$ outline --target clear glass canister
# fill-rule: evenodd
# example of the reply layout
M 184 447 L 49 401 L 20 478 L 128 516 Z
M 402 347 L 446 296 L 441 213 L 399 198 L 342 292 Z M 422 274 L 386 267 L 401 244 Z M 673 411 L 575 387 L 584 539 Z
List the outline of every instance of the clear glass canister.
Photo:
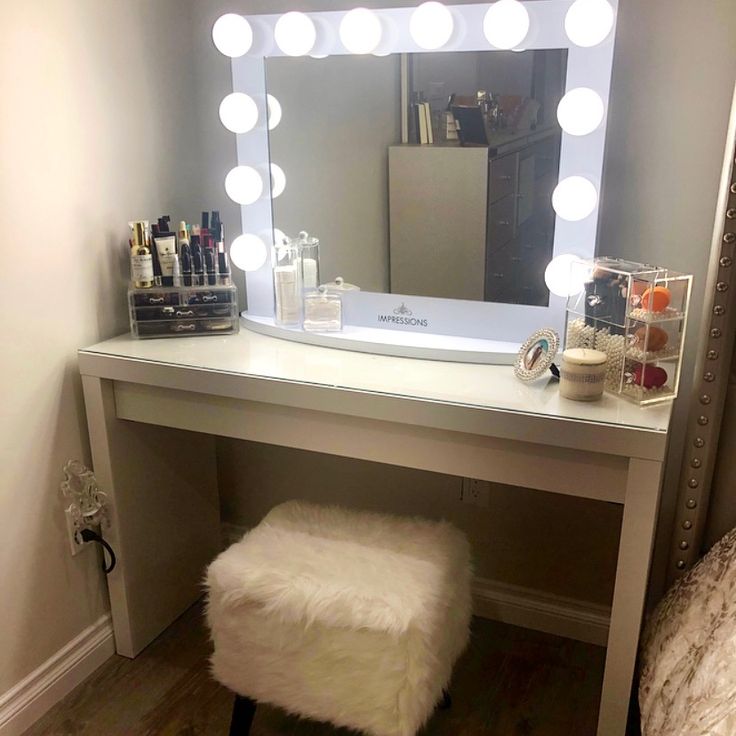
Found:
M 300 231 L 297 242 L 300 252 L 300 263 L 302 286 L 305 292 L 317 289 L 320 284 L 319 253 L 319 239 L 311 236 L 305 231 Z
M 305 295 L 304 300 L 304 313 L 303 330 L 308 331 L 340 331 L 342 327 L 342 298 L 337 294 L 329 293 L 325 286 L 320 286 L 318 290 Z
M 296 241 L 286 239 L 274 247 L 273 270 L 275 305 L 275 320 L 277 324 L 286 325 L 297 325 L 301 323 L 302 303 L 302 294 L 300 256 L 300 250 Z

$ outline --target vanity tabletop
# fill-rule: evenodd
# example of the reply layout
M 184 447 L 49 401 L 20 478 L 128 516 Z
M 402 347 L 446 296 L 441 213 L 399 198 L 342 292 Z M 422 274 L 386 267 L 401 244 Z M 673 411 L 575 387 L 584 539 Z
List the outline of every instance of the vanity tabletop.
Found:
M 139 340 L 126 334 L 79 350 L 81 374 L 173 388 L 183 388 L 206 393 L 279 403 L 306 406 L 302 398 L 309 393 L 312 408 L 410 423 L 440 426 L 472 432 L 578 447 L 607 439 L 614 445 L 630 447 L 641 446 L 646 456 L 664 454 L 672 404 L 643 408 L 608 394 L 596 402 L 578 402 L 560 398 L 556 380 L 543 378 L 529 384 L 517 381 L 510 366 L 483 365 L 383 356 L 302 344 L 250 332 L 246 329 L 232 336 Z M 604 431 L 591 438 L 591 424 Z M 563 441 L 565 433 L 571 434 L 569 441 Z M 438 425 L 433 417 L 444 417 Z

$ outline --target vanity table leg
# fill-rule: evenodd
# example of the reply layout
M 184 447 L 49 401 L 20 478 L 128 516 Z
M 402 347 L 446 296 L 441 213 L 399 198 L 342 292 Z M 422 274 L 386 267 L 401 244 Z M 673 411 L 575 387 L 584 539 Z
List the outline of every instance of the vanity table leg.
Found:
M 624 736 L 641 626 L 659 504 L 662 469 L 661 462 L 631 458 L 629 463 L 616 575 L 600 709 L 597 736 Z
M 205 567 L 220 550 L 219 514 L 214 437 L 118 419 L 115 408 L 114 385 L 112 381 L 91 376 L 82 376 L 94 471 L 100 487 L 108 495 L 110 527 L 102 532 L 116 553 L 117 565 L 107 578 L 117 653 L 133 658 L 203 594 L 202 581 Z

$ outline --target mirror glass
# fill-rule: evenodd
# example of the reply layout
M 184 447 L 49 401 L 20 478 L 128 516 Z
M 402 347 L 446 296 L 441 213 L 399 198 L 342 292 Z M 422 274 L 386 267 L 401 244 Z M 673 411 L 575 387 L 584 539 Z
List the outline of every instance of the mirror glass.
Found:
M 376 56 L 333 56 L 322 59 L 281 57 L 266 58 L 267 90 L 280 101 L 284 114 L 278 126 L 269 133 L 270 161 L 284 171 L 287 186 L 272 200 L 274 227 L 291 237 L 303 230 L 320 239 L 321 281 L 342 277 L 365 291 L 546 306 L 549 298 L 543 272 L 552 255 L 555 218 L 550 199 L 558 178 L 561 132 L 556 119 L 556 107 L 564 92 L 567 58 L 565 49 L 517 52 L 485 51 Z

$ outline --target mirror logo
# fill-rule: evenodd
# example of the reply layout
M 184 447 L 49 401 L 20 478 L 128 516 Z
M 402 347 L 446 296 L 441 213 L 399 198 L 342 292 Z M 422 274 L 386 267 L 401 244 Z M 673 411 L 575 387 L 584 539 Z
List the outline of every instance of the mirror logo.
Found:
M 378 322 L 411 327 L 420 327 L 425 328 L 429 326 L 429 320 L 425 318 L 418 318 L 413 316 L 412 310 L 408 308 L 403 301 L 401 305 L 393 310 L 393 314 L 378 314 Z

